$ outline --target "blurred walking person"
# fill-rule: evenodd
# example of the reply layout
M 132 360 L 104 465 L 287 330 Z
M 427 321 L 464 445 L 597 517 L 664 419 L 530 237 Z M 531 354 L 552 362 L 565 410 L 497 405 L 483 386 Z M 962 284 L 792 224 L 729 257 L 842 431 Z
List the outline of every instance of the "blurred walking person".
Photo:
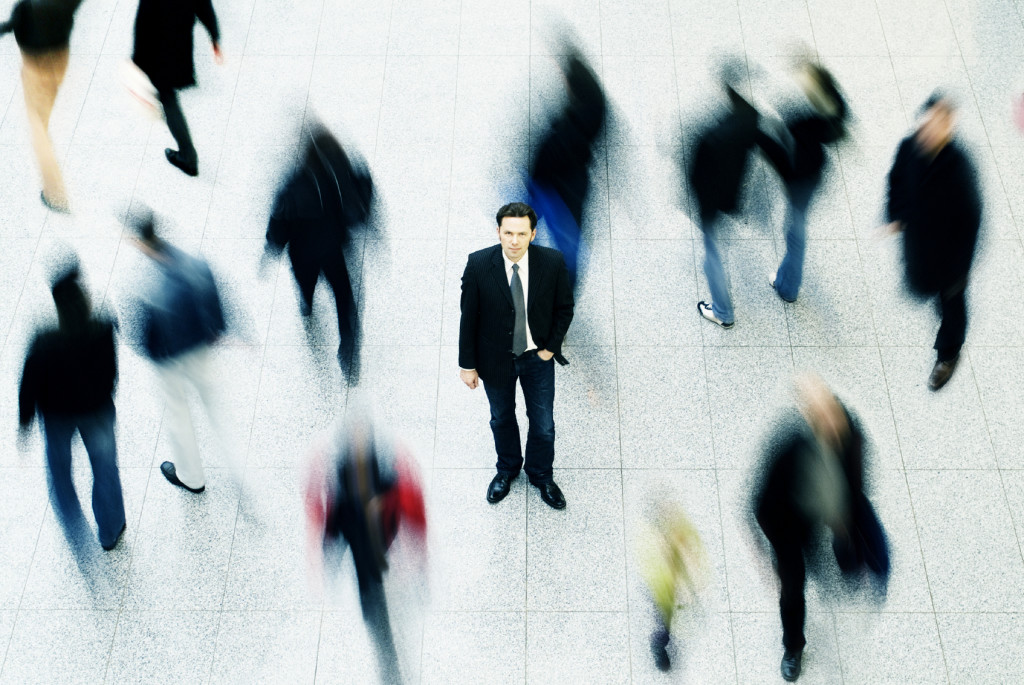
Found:
M 531 167 L 529 184 L 530 204 L 548 227 L 556 246 L 565 258 L 573 287 L 577 284 L 583 225 L 583 212 L 589 189 L 589 167 L 592 160 L 594 147 L 605 123 L 607 104 L 605 94 L 593 71 L 576 48 L 572 47 L 560 66 L 566 88 L 567 102 L 564 108 L 551 122 L 538 148 Z
M 956 108 L 952 100 L 937 92 L 926 101 L 917 130 L 901 142 L 888 178 L 887 228 L 890 232 L 902 232 L 907 285 L 914 295 L 923 298 L 937 297 L 941 323 L 934 343 L 937 359 L 928 381 L 929 389 L 938 390 L 946 384 L 955 370 L 967 333 L 966 288 L 981 225 L 982 205 L 976 170 L 965 150 L 955 138 Z
M 372 179 L 364 168 L 354 166 L 343 147 L 325 127 L 315 125 L 310 132 L 300 164 L 285 181 L 275 199 L 266 235 L 265 256 L 278 255 L 287 245 L 294 277 L 300 290 L 300 312 L 305 317 L 310 317 L 317 282 L 322 273 L 333 293 L 337 312 L 340 343 L 338 357 L 349 385 L 357 385 L 360 365 L 359 354 L 360 329 L 356 305 L 345 257 L 353 229 L 368 221 L 373 195 Z
M 785 147 L 765 135 L 759 138 L 762 149 L 778 173 L 784 185 L 788 200 L 786 231 L 786 253 L 777 271 L 769 275 L 769 283 L 785 302 L 794 302 L 797 298 L 802 281 L 806 242 L 806 223 L 808 209 L 820 183 L 827 160 L 825 145 L 836 142 L 845 136 L 845 121 L 848 114 L 846 104 L 831 74 L 819 65 L 807 60 L 798 65 L 797 79 L 805 97 L 800 107 L 785 118 L 785 126 L 789 139 Z
M 209 32 L 216 63 L 223 64 L 223 57 L 220 47 L 218 22 L 210 0 L 140 0 L 134 27 L 134 46 L 132 60 L 148 77 L 158 93 L 168 127 L 178 146 L 178 150 L 165 149 L 165 156 L 170 163 L 190 176 L 198 176 L 198 155 L 192 141 L 187 122 L 178 100 L 177 91 L 196 85 L 193 56 L 193 29 L 197 18 Z
M 113 320 L 93 313 L 88 296 L 79 281 L 79 273 L 76 265 L 56 279 L 51 288 L 58 318 L 57 326 L 38 333 L 32 341 L 24 365 L 19 392 L 20 426 L 26 432 L 36 413 L 40 414 L 45 441 L 51 500 L 56 515 L 73 549 L 81 549 L 87 529 L 72 478 L 71 463 L 71 442 L 75 432 L 79 433 L 88 454 L 93 474 L 92 507 L 98 528 L 98 538 L 104 550 L 113 550 L 127 526 L 116 452 L 114 393 L 117 371 Z
M 699 134 L 694 155 L 688 170 L 688 178 L 698 206 L 700 227 L 704 237 L 705 254 L 704 269 L 711 294 L 711 302 L 700 301 L 696 307 L 702 317 L 726 329 L 730 328 L 735 324 L 734 310 L 720 247 L 716 234 L 721 214 L 732 214 L 738 211 L 741 190 L 750 154 L 758 139 L 759 112 L 737 92 L 743 66 L 734 60 L 723 65 L 722 80 L 729 107 L 714 124 L 707 127 Z
M 12 31 L 22 54 L 22 80 L 32 141 L 42 177 L 41 200 L 46 207 L 56 212 L 68 212 L 69 203 L 60 168 L 48 129 L 50 118 L 57 94 L 65 76 L 69 57 L 69 43 L 75 13 L 82 0 L 19 0 L 15 5 L 8 21 L 0 25 L 0 36 Z
M 136 246 L 152 261 L 152 280 L 143 296 L 138 334 L 142 348 L 155 365 L 166 395 L 166 419 L 173 447 L 174 461 L 163 461 L 160 469 L 168 481 L 193 493 L 205 491 L 205 476 L 186 396 L 186 387 L 189 383 L 195 388 L 228 457 L 235 452 L 225 437 L 226 424 L 216 400 L 216 381 L 211 372 L 211 345 L 221 337 L 226 327 L 218 289 L 208 265 L 202 259 L 188 255 L 157 236 L 153 214 L 145 211 L 132 219 L 132 227 L 136 235 Z
M 773 550 L 776 570 L 781 582 L 780 606 L 784 652 L 781 667 L 783 679 L 793 682 L 798 678 L 805 644 L 804 626 L 806 610 L 804 592 L 806 578 L 805 555 L 811 554 L 816 533 L 820 526 L 827 526 L 833 534 L 833 548 L 841 569 L 851 580 L 866 572 L 872 573 L 884 588 L 889 572 L 888 548 L 883 531 L 863 490 L 864 435 L 857 421 L 818 376 L 809 374 L 796 379 L 799 417 L 772 439 L 754 495 L 753 506 L 756 520 Z

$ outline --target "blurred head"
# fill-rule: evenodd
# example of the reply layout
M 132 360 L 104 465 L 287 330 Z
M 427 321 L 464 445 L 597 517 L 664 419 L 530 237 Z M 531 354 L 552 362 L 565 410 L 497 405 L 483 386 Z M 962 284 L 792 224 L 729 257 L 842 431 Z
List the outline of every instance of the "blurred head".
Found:
M 147 207 L 143 207 L 135 212 L 128 220 L 128 224 L 134 235 L 136 245 L 142 252 L 155 259 L 160 257 L 166 248 L 166 244 L 157 234 L 155 228 L 155 217 L 152 211 Z
M 839 96 L 838 89 L 832 76 L 827 70 L 815 63 L 808 60 L 800 63 L 797 68 L 796 79 L 808 101 L 817 113 L 827 117 L 840 117 L 844 115 L 842 101 Z
M 936 92 L 922 105 L 920 122 L 915 137 L 920 148 L 927 154 L 934 156 L 953 139 L 956 121 L 956 106 L 950 97 L 940 92 Z
M 835 447 L 839 447 L 849 430 L 845 412 L 842 406 L 831 390 L 817 374 L 808 373 L 798 377 L 795 382 L 799 409 L 815 434 L 821 440 Z
M 530 243 L 536 236 L 537 215 L 529 205 L 521 202 L 508 203 L 500 208 L 496 216 L 498 236 L 505 256 L 512 262 L 518 262 L 526 252 Z
M 89 320 L 91 309 L 88 297 L 79 282 L 79 272 L 76 266 L 56 280 L 52 285 L 51 289 L 58 316 L 58 321 L 60 328 L 66 330 L 80 328 Z

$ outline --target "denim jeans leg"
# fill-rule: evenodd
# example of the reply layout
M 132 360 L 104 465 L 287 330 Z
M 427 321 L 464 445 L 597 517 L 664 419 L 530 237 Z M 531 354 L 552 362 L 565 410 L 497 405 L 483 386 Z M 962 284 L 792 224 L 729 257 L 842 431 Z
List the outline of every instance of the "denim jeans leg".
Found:
M 71 440 L 77 427 L 75 417 L 49 414 L 43 416 L 50 493 L 55 515 L 72 550 L 77 558 L 84 554 L 88 548 L 88 538 L 91 534 L 80 505 L 72 478 L 71 465 Z
M 538 355 L 532 355 L 517 364 L 524 396 L 529 425 L 525 457 L 525 469 L 531 483 L 543 483 L 551 480 L 553 475 L 555 429 L 553 418 L 553 405 L 555 392 L 554 371 L 555 360 L 542 361 Z
M 521 469 L 523 462 L 519 428 L 515 412 L 515 377 L 505 384 L 483 383 L 485 392 L 488 398 L 491 413 L 490 426 L 492 430 L 497 456 L 496 470 L 517 475 Z
M 813 190 L 812 186 L 797 186 L 789 190 L 790 195 L 787 220 L 786 241 L 787 250 L 775 277 L 775 289 L 784 300 L 793 300 L 797 298 L 802 281 L 802 273 L 804 264 L 806 245 L 806 215 Z
M 122 489 L 117 461 L 114 426 L 115 414 L 113 404 L 91 415 L 83 417 L 79 423 L 79 429 L 92 465 L 93 477 L 92 508 L 98 526 L 100 543 L 104 545 L 113 544 L 125 523 L 125 513 Z
M 704 268 L 712 299 L 713 314 L 724 323 L 729 324 L 734 322 L 734 313 L 729 288 L 728 279 L 726 275 L 721 255 L 711 230 L 705 230 L 704 235 L 705 257 Z

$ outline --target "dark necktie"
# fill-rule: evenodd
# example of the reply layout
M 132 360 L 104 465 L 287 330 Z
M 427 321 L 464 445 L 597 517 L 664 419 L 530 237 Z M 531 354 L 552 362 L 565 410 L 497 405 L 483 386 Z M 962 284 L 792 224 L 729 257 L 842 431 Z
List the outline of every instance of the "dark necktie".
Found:
M 513 353 L 518 356 L 524 353 L 527 345 L 526 326 L 526 307 L 522 282 L 518 274 L 519 264 L 513 264 L 512 268 L 513 272 L 510 283 L 511 293 L 515 311 L 515 321 L 513 337 Z

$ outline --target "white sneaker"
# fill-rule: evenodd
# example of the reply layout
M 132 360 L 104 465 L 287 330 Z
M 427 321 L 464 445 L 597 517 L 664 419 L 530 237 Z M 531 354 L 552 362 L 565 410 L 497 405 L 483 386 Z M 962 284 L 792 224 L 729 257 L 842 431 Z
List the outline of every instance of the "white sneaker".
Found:
M 697 306 L 699 312 L 702 317 L 718 325 L 724 329 L 728 329 L 734 326 L 734 322 L 726 323 L 724 322 L 714 315 L 713 311 L 712 304 L 704 301 L 700 301 Z
M 775 286 L 775 282 L 777 274 L 777 270 L 776 272 L 772 272 L 769 276 L 769 283 L 770 285 L 774 290 Z

